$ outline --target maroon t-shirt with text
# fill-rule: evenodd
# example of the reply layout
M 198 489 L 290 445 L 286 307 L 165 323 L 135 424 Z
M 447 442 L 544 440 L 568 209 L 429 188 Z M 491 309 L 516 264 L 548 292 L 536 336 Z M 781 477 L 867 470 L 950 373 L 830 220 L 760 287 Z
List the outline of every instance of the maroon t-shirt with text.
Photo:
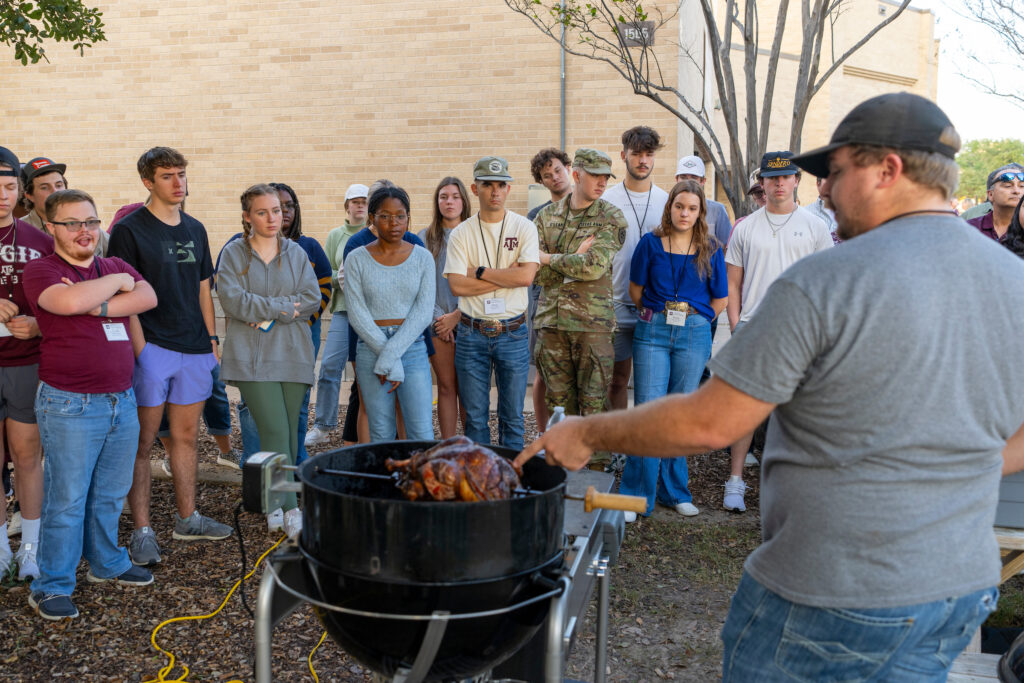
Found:
M 33 316 L 33 311 L 23 289 L 24 272 L 26 263 L 54 253 L 54 242 L 52 237 L 40 231 L 30 224 L 15 218 L 14 225 L 0 228 L 0 296 L 14 302 L 19 307 L 18 315 Z M 39 337 L 21 341 L 11 336 L 2 336 L 0 340 L 0 367 L 13 367 L 31 365 L 39 362 L 40 344 Z
M 122 392 L 131 387 L 134 362 L 134 355 L 130 339 L 129 317 L 102 317 L 85 314 L 72 316 L 56 315 L 38 306 L 39 295 L 50 286 L 61 283 L 64 276 L 75 283 L 114 273 L 128 273 L 138 282 L 144 279 L 130 265 L 118 258 L 96 258 L 88 268 L 73 266 L 54 254 L 30 263 L 25 272 L 24 288 L 32 303 L 42 336 L 39 379 L 62 391 L 93 394 Z M 129 337 L 123 340 L 108 341 L 103 324 L 122 324 Z

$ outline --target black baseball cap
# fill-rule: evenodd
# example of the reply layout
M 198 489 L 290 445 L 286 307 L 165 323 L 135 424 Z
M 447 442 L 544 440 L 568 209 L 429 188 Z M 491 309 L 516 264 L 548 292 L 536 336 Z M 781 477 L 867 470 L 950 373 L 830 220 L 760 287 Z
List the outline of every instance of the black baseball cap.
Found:
M 776 152 L 769 152 L 763 155 L 759 169 L 759 174 L 761 178 L 789 175 L 794 175 L 799 172 L 799 168 L 792 163 L 793 154 L 789 151 L 778 151 Z
M 21 172 L 21 168 L 20 163 L 17 157 L 12 151 L 5 147 L 0 147 L 0 164 L 10 166 L 12 170 L 0 169 L 0 176 L 13 176 L 17 177 Z
M 953 160 L 961 145 L 960 137 L 949 118 L 935 103 L 923 97 L 906 92 L 881 95 L 864 101 L 848 113 L 836 128 L 828 145 L 796 156 L 792 160 L 797 166 L 818 177 L 828 177 L 828 157 L 831 152 L 846 145 L 859 144 L 938 153 Z
M 46 157 L 36 157 L 27 162 L 22 170 L 23 179 L 26 184 L 38 176 L 49 173 L 58 172 L 63 176 L 67 168 L 65 164 L 59 164 Z

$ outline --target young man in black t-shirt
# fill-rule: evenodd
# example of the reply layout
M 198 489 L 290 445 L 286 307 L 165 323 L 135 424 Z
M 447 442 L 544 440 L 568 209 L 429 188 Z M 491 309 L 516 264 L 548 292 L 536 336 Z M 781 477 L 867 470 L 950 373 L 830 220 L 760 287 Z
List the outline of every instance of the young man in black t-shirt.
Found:
M 158 306 L 132 319 L 132 335 L 136 356 L 133 385 L 137 398 L 140 432 L 133 484 L 128 496 L 135 527 L 128 549 L 134 564 L 148 566 L 161 562 L 160 549 L 150 523 L 151 472 L 150 453 L 165 407 L 170 427 L 169 460 L 174 483 L 177 512 L 173 538 L 180 540 L 219 540 L 231 536 L 231 528 L 199 514 L 195 506 L 198 419 L 212 388 L 211 370 L 218 362 L 218 343 L 211 290 L 213 268 L 206 231 L 202 224 L 180 210 L 186 194 L 186 160 L 178 151 L 165 147 L 154 147 L 141 156 L 137 166 L 144 185 L 151 195 L 148 204 L 120 220 L 111 233 L 108 255 L 120 257 L 130 264 L 152 285 L 158 296 Z

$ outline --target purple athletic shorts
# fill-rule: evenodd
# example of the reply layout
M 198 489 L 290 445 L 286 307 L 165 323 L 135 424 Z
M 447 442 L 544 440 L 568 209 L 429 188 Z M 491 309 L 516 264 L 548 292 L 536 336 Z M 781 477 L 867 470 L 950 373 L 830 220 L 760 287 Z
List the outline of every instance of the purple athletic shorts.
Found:
M 156 407 L 164 404 L 187 405 L 204 401 L 211 396 L 212 389 L 212 368 L 217 365 L 217 358 L 212 352 L 203 354 L 188 354 L 168 350 L 151 343 L 147 343 L 135 362 L 133 382 L 137 405 L 144 407 Z

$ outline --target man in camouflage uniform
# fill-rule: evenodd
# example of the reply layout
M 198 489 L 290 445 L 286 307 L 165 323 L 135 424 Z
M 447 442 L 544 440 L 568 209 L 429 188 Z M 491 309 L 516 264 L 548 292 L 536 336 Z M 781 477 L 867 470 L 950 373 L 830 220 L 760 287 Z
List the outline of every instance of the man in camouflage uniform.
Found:
M 588 415 L 603 412 L 611 380 L 614 358 L 613 337 L 616 324 L 612 288 L 612 259 L 622 246 L 628 224 L 620 209 L 600 198 L 611 176 L 610 157 L 597 150 L 582 148 L 576 151 L 573 166 L 574 189 L 568 196 L 542 210 L 535 220 L 538 231 L 541 266 L 534 281 L 542 287 L 534 322 L 537 333 L 536 367 L 547 387 L 546 404 L 549 410 L 562 405 L 567 414 Z M 610 463 L 610 454 L 596 454 L 591 462 L 594 469 L 602 469 Z

